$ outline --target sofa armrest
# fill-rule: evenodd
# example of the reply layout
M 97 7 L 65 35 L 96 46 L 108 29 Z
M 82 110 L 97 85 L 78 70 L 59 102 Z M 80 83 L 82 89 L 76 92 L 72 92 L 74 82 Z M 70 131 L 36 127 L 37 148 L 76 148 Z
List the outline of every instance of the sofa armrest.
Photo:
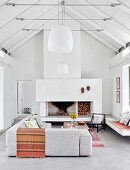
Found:
M 80 137 L 79 141 L 80 139 L 80 156 L 91 156 L 92 154 L 92 138 L 88 130 L 86 129 L 80 129 L 79 131 Z
M 12 128 L 6 131 L 6 154 L 9 156 L 16 156 L 16 133 L 17 129 L 16 128 Z

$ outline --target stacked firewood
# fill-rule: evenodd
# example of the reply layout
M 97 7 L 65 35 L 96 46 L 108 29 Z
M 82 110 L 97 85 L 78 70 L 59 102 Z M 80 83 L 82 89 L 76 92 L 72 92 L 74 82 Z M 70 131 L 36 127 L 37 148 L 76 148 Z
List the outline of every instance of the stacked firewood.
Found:
M 91 105 L 91 103 L 89 102 L 78 102 L 78 115 L 90 115 Z

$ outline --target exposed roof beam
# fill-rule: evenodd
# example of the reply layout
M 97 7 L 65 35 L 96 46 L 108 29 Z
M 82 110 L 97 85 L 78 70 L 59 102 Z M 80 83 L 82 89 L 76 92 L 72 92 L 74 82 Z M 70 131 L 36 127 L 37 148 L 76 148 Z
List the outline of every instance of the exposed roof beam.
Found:
M 11 0 L 5 0 L 1 2 L 0 3 L 0 7 L 3 7 L 1 6 L 6 5 L 6 3 L 7 3 Z
M 126 37 L 129 37 L 130 33 L 130 32 L 129 28 L 123 23 L 127 20 L 126 19 L 127 16 L 127 19 L 129 19 L 129 16 L 128 15 L 126 16 L 125 13 L 124 14 L 121 10 L 121 14 L 120 16 L 120 11 L 119 13 L 121 6 L 116 10 L 117 11 L 113 13 L 113 10 L 111 9 L 106 8 L 106 9 L 98 7 L 92 7 L 88 9 L 90 9 L 95 13 L 96 13 L 103 17 L 103 16 L 108 17 L 112 17 L 112 27 L 114 27 L 110 30 L 114 30 L 115 25 L 116 26 L 118 31 L 120 30 L 120 32 L 123 32 L 118 34 L 119 36 L 120 34 L 123 39 L 125 37 L 126 38 L 125 42 L 127 42 L 129 38 Z M 79 0 L 82 2 L 80 3 L 88 2 L 91 4 L 91 1 L 89 0 Z M 123 33 L 129 34 L 125 36 L 126 35 L 121 35 L 123 34 L 125 34 Z M 118 12 L 118 17 L 115 17 L 116 15 Z M 128 20 L 127 24 L 128 25 L 130 23 Z M 124 16 L 124 21 L 123 19 Z M 117 32 L 116 30 L 115 32 Z M 123 5 L 122 6 L 123 8 Z
M 112 17 L 112 19 L 120 25 L 127 29 L 128 31 L 130 29 L 130 28 L 129 28 L 121 22 L 114 17 L 113 17 L 109 14 L 103 9 L 99 8 L 101 7 L 93 6 L 94 10 L 94 11 L 98 12 L 97 11 L 101 13 L 102 13 L 108 17 Z M 85 2 L 83 1 L 90 3 L 92 6 L 93 2 L 92 4 L 91 0 L 80 0 L 78 1 Z
M 120 1 L 122 0 L 115 0 L 122 4 L 127 8 L 130 9 L 130 6 L 128 5 L 125 4 L 127 3 Z
M 107 7 L 106 11 L 104 8 L 95 7 L 91 7 L 87 10 L 91 9 L 92 13 L 94 12 L 95 14 L 99 14 L 100 17 L 112 17 L 111 23 L 110 25 L 103 23 L 102 22 L 102 27 L 116 37 L 122 41 L 126 44 L 129 40 L 130 42 L 130 31 L 128 27 L 130 27 L 130 16 L 122 11 L 122 10 L 119 9 L 122 7 L 123 7 L 123 5 L 119 7 L 118 8 L 114 14 L 112 9 L 108 9 Z M 89 0 L 80 0 L 81 3 L 87 2 L 91 3 L 91 1 Z M 88 13 L 88 11 L 85 12 Z M 123 43 L 122 46 L 124 46 Z M 99 21 L 98 23 L 100 24 Z
M 11 53 L 14 52 L 14 51 L 22 46 L 35 36 L 38 32 L 30 32 L 32 33 L 22 39 L 20 40 L 22 41 L 20 41 L 11 47 L 10 48 L 9 50 Z
M 105 46 L 111 50 L 116 53 L 116 51 L 119 50 L 115 47 L 109 42 L 108 42 L 100 37 L 96 34 L 91 32 L 87 33 L 89 32 L 85 32 L 83 33 L 87 34 L 93 38 L 98 41 Z
M 43 24 L 49 23 L 48 22 L 48 21 L 43 22 L 45 23 L 41 22 L 43 23 L 40 22 L 34 21 L 29 25 L 27 26 L 30 27 L 34 27 L 38 30 L 31 32 L 33 31 L 27 32 L 26 33 L 24 37 L 23 34 L 24 36 L 22 29 L 21 31 L 22 27 L 19 32 L 5 42 L 2 45 L 7 48 L 9 52 L 10 52 L 15 49 L 18 48 L 19 48 L 19 44 L 21 44 L 21 42 L 22 42 L 29 39 L 31 34 L 33 36 L 34 36 L 43 29 Z M 46 17 L 50 16 L 50 18 L 54 18 L 53 17 L 55 18 L 57 15 L 57 9 L 55 7 L 51 7 L 51 9 L 47 10 L 47 12 L 46 13 L 42 13 L 41 18 L 43 14 Z M 51 10 L 52 9 L 54 10 Z
M 12 40 L 16 35 L 18 35 L 22 28 L 29 27 L 30 27 L 30 25 L 38 21 L 30 21 L 32 22 L 29 21 L 27 22 L 26 22 L 20 25 L 20 27 L 17 27 L 19 28 L 15 30 L 14 28 L 14 32 L 13 30 L 12 34 L 10 34 L 6 39 L 4 35 L 4 39 L 1 43 L 2 46 L 6 46 L 6 44 Z M 46 11 L 45 11 L 41 13 L 39 13 L 41 14 L 37 16 L 37 18 L 45 16 L 46 17 L 47 15 L 47 18 L 49 13 L 50 15 L 50 11 L 52 14 L 53 12 L 56 13 L 57 9 L 54 7 L 49 7 L 51 8 L 47 8 Z M 17 24 L 17 23 L 13 23 L 16 24 Z M 0 32 L 2 31 L 1 29 Z M 16 22 L 16 20 L 14 21 Z M 53 15 L 54 17 L 54 14 Z
M 104 32 L 103 33 L 105 34 L 117 43 L 120 47 L 125 45 L 125 43 L 110 33 L 108 32 L 106 27 L 103 27 L 102 28 L 104 28 Z M 82 13 L 78 10 L 73 7 L 68 7 L 74 14 L 79 16 L 80 17 L 84 17 L 82 16 L 88 17 Z M 102 27 L 101 26 L 93 21 L 88 21 L 86 22 L 92 25 L 92 26 L 98 29 L 99 28 L 100 28 Z
M 118 7 L 119 9 L 126 13 L 130 15 L 130 6 L 126 4 L 127 3 L 120 1 L 122 0 L 115 0 L 117 1 L 122 4 L 122 5 Z M 111 1 L 113 0 L 109 0 Z
M 83 32 L 91 36 L 95 39 L 97 40 L 104 45 L 110 49 L 115 52 L 116 51 L 119 49 L 115 46 L 109 41 L 108 41 L 101 36 L 103 34 L 99 32 L 100 33 L 96 32 L 90 32 L 92 31 L 88 32 Z M 81 25 L 81 29 L 88 29 L 88 28 L 84 22 L 82 21 L 78 21 Z M 73 15 L 73 13 L 69 10 L 67 14 L 69 16 L 73 18 L 73 20 L 76 16 L 77 15 Z
M 112 44 L 106 40 L 101 37 L 100 35 L 96 34 L 96 32 L 85 32 L 83 33 L 87 34 L 92 37 L 96 40 L 100 42 L 100 43 L 104 45 L 108 48 L 114 52 L 115 52 L 119 49 L 117 48 L 114 46 L 112 45 L 114 44 Z M 82 23 L 82 28 L 85 29 L 86 28 Z
M 19 17 L 21 15 L 34 6 L 32 6 L 31 4 L 31 6 L 24 8 L 22 9 L 24 10 L 19 10 L 21 11 L 10 20 L 4 24 L 0 26 L 0 30 L 1 29 L 7 25 L 14 20 L 15 20 L 15 18 Z M 41 0 L 38 0 L 34 3 L 37 3 Z

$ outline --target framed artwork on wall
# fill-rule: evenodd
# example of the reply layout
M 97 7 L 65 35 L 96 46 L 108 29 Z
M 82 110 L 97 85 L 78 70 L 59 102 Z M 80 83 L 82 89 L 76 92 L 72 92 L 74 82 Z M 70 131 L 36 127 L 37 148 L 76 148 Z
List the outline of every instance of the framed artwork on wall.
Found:
M 120 91 L 116 91 L 116 102 L 119 103 L 120 103 Z
M 119 90 L 120 90 L 120 77 L 117 77 L 116 80 L 116 89 Z

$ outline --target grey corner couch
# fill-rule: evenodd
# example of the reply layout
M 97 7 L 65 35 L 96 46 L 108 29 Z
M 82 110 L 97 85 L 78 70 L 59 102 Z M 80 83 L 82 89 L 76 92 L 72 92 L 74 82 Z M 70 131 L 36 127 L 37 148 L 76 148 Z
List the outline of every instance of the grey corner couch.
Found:
M 49 123 L 45 123 L 45 132 L 45 152 L 46 156 L 91 156 L 92 154 L 92 139 L 90 134 L 88 130 L 86 129 L 69 129 L 51 128 L 51 126 Z M 8 156 L 16 156 L 16 134 L 17 130 L 19 127 L 23 127 L 24 121 L 28 119 L 29 118 L 26 118 L 24 119 L 15 125 L 10 128 L 6 133 L 6 152 Z

